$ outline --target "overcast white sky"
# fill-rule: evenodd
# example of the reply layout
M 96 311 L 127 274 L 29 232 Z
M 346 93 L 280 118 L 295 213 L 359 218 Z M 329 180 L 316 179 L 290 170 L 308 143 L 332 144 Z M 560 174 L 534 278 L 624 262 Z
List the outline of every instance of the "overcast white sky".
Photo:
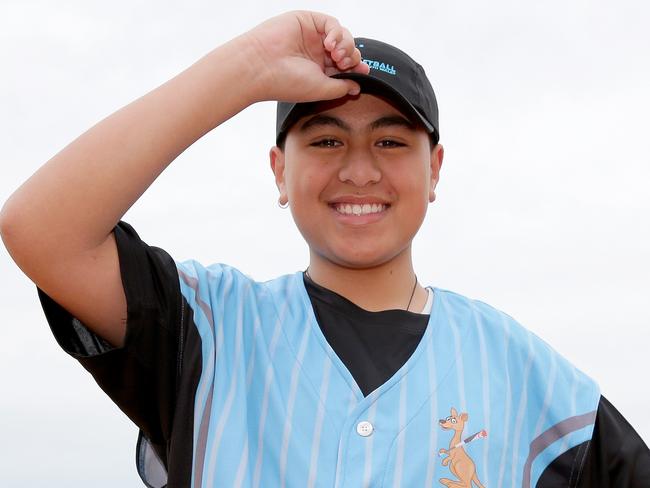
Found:
M 58 1 L 0 0 L 0 203 L 45 161 L 92 124 L 171 77 L 211 49 L 274 14 L 298 7 L 334 13 L 355 35 L 378 38 L 402 47 L 425 67 L 439 98 L 442 141 L 447 151 L 437 198 L 415 243 L 416 270 L 421 281 L 481 299 L 505 311 L 536 332 L 602 385 L 603 391 L 648 442 L 650 438 L 650 393 L 647 386 L 650 338 L 650 224 L 650 157 L 648 152 L 650 65 L 649 3 L 642 0 L 597 1 L 549 0 L 544 2 L 495 0 L 331 2 L 255 1 Z M 0 332 L 0 485 L 15 487 L 141 487 L 134 466 L 136 431 L 74 361 L 61 352 L 50 334 L 32 286 L 0 248 L 0 309 L 3 317 Z M 175 258 L 229 263 L 260 280 L 306 267 L 307 251 L 288 214 L 276 207 L 276 193 L 266 157 L 274 135 L 274 104 L 255 105 L 197 142 L 172 165 L 125 217 L 148 243 L 166 248 Z

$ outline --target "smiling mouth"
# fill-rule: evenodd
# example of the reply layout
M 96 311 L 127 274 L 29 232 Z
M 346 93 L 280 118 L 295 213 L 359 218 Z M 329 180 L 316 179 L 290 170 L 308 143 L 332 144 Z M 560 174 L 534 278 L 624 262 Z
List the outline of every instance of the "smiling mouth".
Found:
M 377 214 L 384 212 L 390 205 L 385 204 L 367 203 L 363 204 L 351 203 L 336 203 L 331 206 L 339 213 L 343 215 L 352 215 L 357 216 Z

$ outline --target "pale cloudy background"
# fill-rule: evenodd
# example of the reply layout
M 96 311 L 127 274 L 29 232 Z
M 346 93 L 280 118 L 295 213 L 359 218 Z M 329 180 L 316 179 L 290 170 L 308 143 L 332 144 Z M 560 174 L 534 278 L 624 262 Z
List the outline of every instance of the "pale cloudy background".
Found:
M 650 441 L 650 394 L 648 387 L 650 332 L 650 260 L 648 118 L 650 112 L 649 3 L 644 1 L 415 1 L 329 2 L 257 1 L 56 1 L 2 0 L 0 7 L 0 201 L 4 201 L 34 170 L 90 125 L 173 76 L 207 51 L 270 16 L 295 7 L 333 12 L 357 35 L 380 38 L 408 50 L 426 68 L 440 100 L 442 141 L 447 151 L 437 198 L 414 246 L 419 280 L 479 298 L 513 315 L 600 382 L 603 391 L 646 439 Z M 40 311 L 34 289 L 1 248 L 0 271 L 2 326 L 0 330 L 0 485 L 10 487 L 141 487 L 133 465 L 136 430 L 100 392 L 84 370 L 59 350 Z M 274 104 L 253 106 L 195 144 L 176 161 L 125 217 L 147 242 L 166 248 L 176 258 L 226 262 L 261 280 L 306 267 L 308 253 L 287 212 L 279 209 L 266 155 L 273 140 Z

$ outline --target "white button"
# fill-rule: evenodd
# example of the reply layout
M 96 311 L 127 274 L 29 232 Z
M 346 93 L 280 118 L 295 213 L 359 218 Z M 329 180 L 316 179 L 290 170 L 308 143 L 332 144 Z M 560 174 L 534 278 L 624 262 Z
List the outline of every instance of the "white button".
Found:
M 362 421 L 357 424 L 356 430 L 358 434 L 364 437 L 366 437 L 370 436 L 373 432 L 374 428 L 373 426 L 370 422 L 366 421 Z

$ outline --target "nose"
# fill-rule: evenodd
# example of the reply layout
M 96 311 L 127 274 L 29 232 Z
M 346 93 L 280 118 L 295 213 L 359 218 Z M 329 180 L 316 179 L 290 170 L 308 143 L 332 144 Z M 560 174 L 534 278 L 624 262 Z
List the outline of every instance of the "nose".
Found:
M 349 183 L 359 187 L 364 187 L 368 185 L 376 183 L 381 180 L 382 174 L 373 157 L 371 152 L 358 149 L 349 151 L 346 155 L 339 170 L 339 179 L 343 182 Z

